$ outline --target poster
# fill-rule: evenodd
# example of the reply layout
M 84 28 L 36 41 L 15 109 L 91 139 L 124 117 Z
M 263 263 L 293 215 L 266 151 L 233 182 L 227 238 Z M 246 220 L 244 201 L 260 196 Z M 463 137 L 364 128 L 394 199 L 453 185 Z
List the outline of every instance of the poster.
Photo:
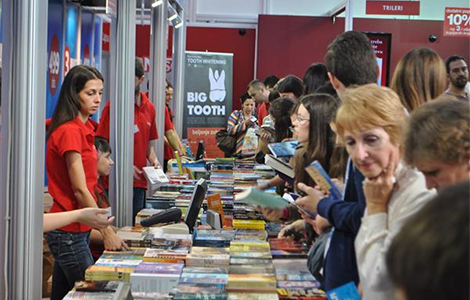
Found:
M 47 74 L 46 79 L 47 83 L 46 92 L 46 118 L 51 118 L 58 100 L 62 79 L 63 70 L 62 66 L 63 58 L 63 4 L 62 0 L 50 0 L 48 8 L 48 20 L 47 55 Z
M 183 138 L 187 138 L 191 146 L 191 151 L 194 153 L 200 140 L 204 141 L 207 157 L 211 158 L 216 157 L 223 157 L 223 153 L 218 148 L 216 143 L 215 134 L 219 129 L 227 126 L 227 120 L 232 111 L 233 58 L 233 54 L 225 53 L 195 52 L 186 52 L 183 115 Z
M 379 67 L 379 77 L 377 83 L 380 86 L 388 86 L 389 82 L 389 75 L 391 52 L 391 33 L 379 33 L 365 32 L 369 39 L 375 52 L 377 59 L 377 63 Z
M 446 7 L 445 10 L 444 25 L 443 36 L 462 37 L 470 37 L 470 8 L 466 8 Z
M 102 18 L 97 15 L 94 16 L 94 21 L 93 48 L 92 65 L 96 68 L 101 71 L 101 60 L 102 50 L 101 46 L 102 46 L 101 40 L 102 34 Z

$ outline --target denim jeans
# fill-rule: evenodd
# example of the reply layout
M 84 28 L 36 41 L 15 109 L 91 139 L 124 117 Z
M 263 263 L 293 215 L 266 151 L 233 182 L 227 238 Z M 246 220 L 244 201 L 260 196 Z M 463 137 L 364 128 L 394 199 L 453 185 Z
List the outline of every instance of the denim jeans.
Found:
M 50 250 L 54 257 L 53 275 L 53 279 L 51 297 L 52 300 L 61 299 L 73 288 L 76 281 L 84 280 L 85 274 L 85 270 L 94 263 L 89 247 L 90 232 L 67 232 L 59 230 L 54 230 L 47 233 L 47 238 Z
M 138 212 L 144 208 L 145 208 L 146 194 L 146 189 L 133 187 L 133 225 L 135 222 L 135 218 Z

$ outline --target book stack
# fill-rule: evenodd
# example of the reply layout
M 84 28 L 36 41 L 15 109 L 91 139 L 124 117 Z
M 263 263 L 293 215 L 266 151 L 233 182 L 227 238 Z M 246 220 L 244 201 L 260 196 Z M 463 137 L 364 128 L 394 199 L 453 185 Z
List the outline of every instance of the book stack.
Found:
M 130 277 L 132 292 L 148 292 L 169 293 L 172 288 L 176 286 L 179 280 L 184 264 L 180 263 L 155 263 L 141 262 L 134 270 Z
M 130 274 L 134 269 L 142 260 L 142 256 L 138 255 L 128 254 L 130 255 L 108 254 L 103 254 L 95 263 L 86 270 L 85 275 L 85 279 L 90 281 L 109 280 L 120 280 L 129 281 L 130 277 Z
M 251 241 L 258 242 L 265 242 L 267 238 L 267 234 L 266 231 L 260 230 L 250 230 L 238 229 L 235 234 L 234 239 L 234 241 L 243 241 L 247 242 Z
M 180 191 L 166 191 L 160 190 L 155 192 L 152 196 L 147 198 L 146 203 L 149 206 L 155 209 L 167 209 L 175 206 L 175 201 L 176 197 L 180 195 Z
M 287 239 L 269 238 L 269 242 L 273 258 L 307 258 L 308 252 L 308 248 L 306 244 L 301 242 L 298 242 L 292 239 Z
M 308 269 L 288 269 L 276 268 L 277 289 L 280 299 L 285 300 L 295 299 L 316 300 L 326 300 L 327 298 L 325 293 L 319 289 L 320 284 L 313 276 Z
M 189 247 L 177 247 L 172 249 L 159 249 L 147 248 L 147 249 L 142 259 L 145 262 L 174 263 L 184 263 L 186 256 L 189 252 Z
M 117 231 L 117 235 L 126 242 L 128 246 L 133 247 L 148 247 L 151 245 L 151 241 L 152 237 L 147 233 L 149 233 L 148 228 L 140 227 L 125 226 Z
M 233 228 L 236 229 L 246 229 L 261 230 L 265 230 L 265 226 L 266 222 L 263 220 L 248 220 L 234 219 L 233 222 Z
M 228 268 L 230 256 L 229 255 L 229 248 L 205 247 L 193 247 L 190 254 L 187 255 L 186 260 L 186 266 L 191 267 L 217 267 Z
M 226 288 L 228 281 L 228 270 L 225 268 L 211 268 L 189 267 L 184 268 L 178 284 L 172 291 L 175 300 L 200 299 L 210 299 L 223 300 L 227 299 Z
M 128 283 L 117 281 L 77 281 L 74 287 L 63 299 L 69 300 L 82 299 L 88 299 L 111 300 L 121 300 L 132 299 L 130 288 L 130 284 Z
M 277 299 L 276 288 L 276 279 L 275 275 L 268 243 L 264 241 L 232 241 L 230 248 L 230 268 L 228 286 L 229 298 L 238 299 Z
M 222 229 L 218 230 L 197 230 L 195 233 L 195 237 L 193 241 L 193 246 L 219 247 L 226 247 L 230 246 L 230 242 L 232 241 L 235 235 L 235 231 L 228 229 Z

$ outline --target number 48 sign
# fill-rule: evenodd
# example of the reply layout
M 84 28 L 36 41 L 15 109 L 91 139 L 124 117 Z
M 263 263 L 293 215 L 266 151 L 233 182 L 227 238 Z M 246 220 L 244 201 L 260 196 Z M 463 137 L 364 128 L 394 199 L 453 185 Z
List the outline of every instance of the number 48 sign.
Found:
M 446 7 L 445 10 L 444 27 L 444 31 L 443 36 L 463 37 L 470 37 L 470 8 L 460 8 Z

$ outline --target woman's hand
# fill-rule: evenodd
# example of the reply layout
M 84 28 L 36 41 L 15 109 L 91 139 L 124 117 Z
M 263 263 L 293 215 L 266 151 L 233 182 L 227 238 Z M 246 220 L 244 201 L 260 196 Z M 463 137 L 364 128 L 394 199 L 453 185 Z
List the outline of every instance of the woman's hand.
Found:
M 114 220 L 114 216 L 108 219 L 105 215 L 109 213 L 109 209 L 93 208 L 85 208 L 76 210 L 78 214 L 77 218 L 77 222 L 85 224 L 94 228 L 101 229 L 108 227 Z
M 123 248 L 127 250 L 131 250 L 130 249 L 126 243 L 109 227 L 106 228 L 99 231 L 103 234 L 103 236 L 104 246 L 105 250 L 115 251 L 119 251 Z
M 310 212 L 316 212 L 318 204 L 322 198 L 327 197 L 324 193 L 319 190 L 312 187 L 308 186 L 303 183 L 299 183 L 297 186 L 299 190 L 303 191 L 307 195 L 305 196 L 297 199 L 296 202 L 297 205 Z
M 287 236 L 286 233 L 288 231 L 299 232 L 303 231 L 305 227 L 304 220 L 298 220 L 286 226 L 279 232 L 278 237 L 279 238 L 289 238 L 288 234 Z
M 371 215 L 381 213 L 386 213 L 387 209 L 395 183 L 394 173 L 396 168 L 398 164 L 398 158 L 394 157 L 393 152 L 390 156 L 389 164 L 378 177 L 370 179 L 365 179 L 363 183 L 363 187 L 366 200 L 367 210 L 368 215 Z

